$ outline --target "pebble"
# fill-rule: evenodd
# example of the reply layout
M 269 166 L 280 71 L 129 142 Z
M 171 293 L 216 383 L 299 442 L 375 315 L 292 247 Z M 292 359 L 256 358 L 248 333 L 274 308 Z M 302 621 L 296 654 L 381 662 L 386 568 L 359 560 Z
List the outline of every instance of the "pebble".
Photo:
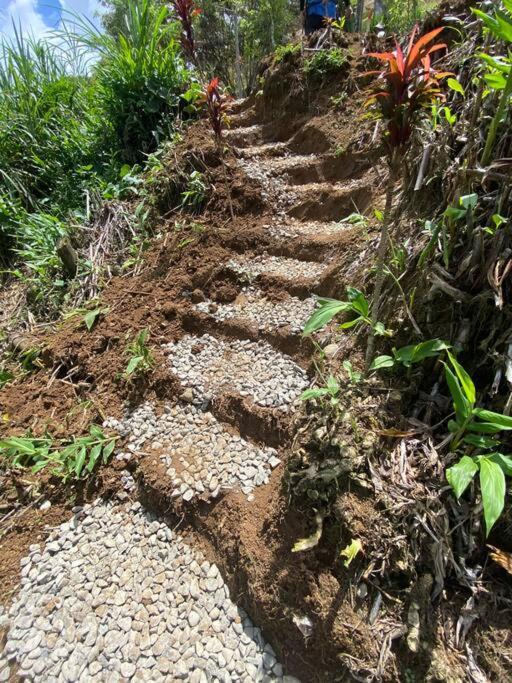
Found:
M 295 297 L 288 297 L 282 301 L 275 302 L 267 299 L 261 291 L 247 286 L 232 304 L 214 304 L 210 301 L 201 302 L 195 306 L 197 310 L 208 315 L 218 322 L 239 318 L 257 324 L 260 332 L 274 332 L 282 328 L 289 328 L 292 333 L 297 334 L 302 332 L 307 321 L 315 310 L 317 301 L 316 297 L 310 297 L 303 301 Z
M 103 682 L 136 680 L 159 681 L 191 680 L 203 683 L 213 680 L 261 680 L 276 681 L 283 681 L 275 672 L 275 662 L 258 638 L 249 639 L 240 626 L 248 619 L 232 602 L 219 570 L 162 523 L 144 511 L 139 503 L 124 506 L 98 501 L 84 507 L 77 525 L 63 524 L 53 534 L 38 563 L 38 572 L 48 575 L 49 580 L 43 584 L 27 578 L 10 609 L 10 626 L 4 651 L 0 656 L 0 682 L 9 680 L 11 673 L 8 658 L 20 667 L 22 676 L 37 683 L 91 681 Z M 220 661 L 238 674 L 227 679 Z M 57 579 L 64 571 L 68 581 L 58 588 Z M 71 563 L 79 561 L 80 570 L 70 570 Z M 50 633 L 56 635 L 51 648 L 47 639 Z M 93 594 L 98 596 L 98 608 L 93 607 Z M 253 648 L 250 661 L 246 657 L 247 647 Z M 188 590 L 180 596 L 178 586 L 186 586 Z M 149 588 L 142 588 L 146 576 Z M 146 590 L 148 602 L 143 603 Z
M 206 334 L 200 337 L 186 336 L 175 343 L 163 345 L 171 368 L 184 385 L 193 390 L 196 403 L 200 405 L 208 394 L 215 398 L 228 391 L 247 394 L 256 405 L 287 411 L 309 384 L 307 373 L 290 358 L 278 352 L 265 342 L 254 342 L 247 340 L 238 340 L 224 341 Z
M 254 280 L 262 274 L 269 276 L 278 277 L 293 281 L 298 280 L 303 280 L 315 282 L 318 280 L 328 265 L 323 263 L 298 260 L 289 258 L 265 255 L 248 256 L 243 255 L 228 261 L 227 266 L 230 270 L 239 275 L 244 276 L 250 281 Z

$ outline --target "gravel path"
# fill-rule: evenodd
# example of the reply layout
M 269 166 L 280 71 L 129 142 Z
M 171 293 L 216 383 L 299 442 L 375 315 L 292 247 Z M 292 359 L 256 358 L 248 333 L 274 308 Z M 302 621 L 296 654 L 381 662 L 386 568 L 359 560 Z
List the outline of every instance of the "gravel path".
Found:
M 226 266 L 235 273 L 246 277 L 251 281 L 263 274 L 271 276 L 280 277 L 290 280 L 295 280 L 300 279 L 309 280 L 313 282 L 317 281 L 326 268 L 325 264 L 282 257 L 264 255 L 252 257 L 243 255 L 235 259 L 230 259 Z
M 263 332 L 273 332 L 287 326 L 293 334 L 302 333 L 304 326 L 316 307 L 316 297 L 310 297 L 305 300 L 301 300 L 295 297 L 288 297 L 280 301 L 273 301 L 266 298 L 263 292 L 251 287 L 246 287 L 232 304 L 219 304 L 209 301 L 196 304 L 196 309 L 210 316 L 215 320 L 221 322 L 237 318 L 257 325 L 259 330 Z
M 98 501 L 83 508 L 74 508 L 74 518 L 53 531 L 45 547 L 31 546 L 29 555 L 22 562 L 21 589 L 7 614 L 0 611 L 0 628 L 8 633 L 0 660 L 0 683 L 18 675 L 23 680 L 47 683 L 150 681 L 205 683 L 300 683 L 284 674 L 274 652 L 244 612 L 235 605 L 217 567 L 208 562 L 177 533 L 142 509 L 139 503 L 122 507 Z M 126 448 L 115 457 L 122 461 L 157 453 L 172 483 L 172 496 L 188 501 L 198 496 L 209 499 L 228 489 L 241 490 L 250 500 L 255 487 L 265 485 L 280 460 L 275 449 L 259 447 L 222 426 L 208 410 L 210 402 L 229 390 L 259 406 L 289 411 L 309 382 L 304 369 L 266 343 L 243 340 L 225 341 L 208 335 L 190 336 L 164 346 L 170 367 L 183 384 L 182 402 L 157 415 L 152 405 L 144 404 L 120 421 L 110 419 L 104 424 L 126 438 Z M 299 223 L 288 218 L 286 212 L 298 197 L 286 185 L 286 169 L 310 161 L 310 157 L 289 157 L 269 161 L 265 156 L 285 152 L 285 143 L 255 147 L 262 139 L 262 126 L 251 126 L 230 131 L 227 138 L 246 149 L 239 163 L 249 177 L 262 183 L 262 195 L 274 212 L 275 220 L 268 231 L 280 238 L 301 234 L 336 234 L 340 224 Z M 242 316 L 270 333 L 285 325 L 298 334 L 316 305 L 313 296 L 304 301 L 291 297 L 281 302 L 270 302 L 255 288 L 246 288 L 235 304 L 217 305 L 205 301 L 196 307 L 220 321 Z M 317 282 L 327 265 L 271 256 L 241 257 L 229 261 L 231 270 L 252 280 L 262 274 Z M 119 474 L 125 490 L 135 491 L 135 481 L 127 469 Z
M 191 398 L 194 403 L 201 404 L 228 391 L 234 391 L 243 397 L 251 398 L 255 404 L 264 407 L 288 410 L 309 384 L 307 374 L 288 357 L 276 351 L 268 343 L 245 340 L 222 341 L 206 334 L 200 337 L 187 336 L 175 343 L 163 345 L 171 368 L 181 381 L 183 386 L 191 390 Z
M 154 408 L 146 403 L 120 422 L 113 419 L 108 419 L 104 426 L 117 431 L 128 439 L 127 452 L 118 454 L 119 459 L 131 459 L 132 455 L 150 451 L 158 451 L 173 488 L 172 497 L 189 501 L 198 496 L 204 498 L 217 497 L 221 491 L 236 489 L 250 496 L 255 487 L 268 483 L 271 471 L 281 463 L 274 448 L 260 448 L 235 434 L 226 431 L 211 413 L 203 411 L 194 406 L 166 406 L 163 415 L 156 415 Z
M 217 682 L 294 681 L 285 676 L 273 650 L 244 612 L 236 607 L 217 567 L 207 561 L 170 528 L 144 511 L 138 502 L 126 510 L 98 501 L 78 511 L 71 521 L 62 525 L 53 533 L 45 547 L 32 546 L 30 555 L 22 561 L 22 584 L 20 593 L 8 613 L 1 617 L 1 625 L 8 628 L 7 642 L 0 660 L 0 680 L 6 681 L 14 664 L 18 665 L 22 679 L 45 683 L 148 681 L 153 683 L 183 680 L 198 683 Z

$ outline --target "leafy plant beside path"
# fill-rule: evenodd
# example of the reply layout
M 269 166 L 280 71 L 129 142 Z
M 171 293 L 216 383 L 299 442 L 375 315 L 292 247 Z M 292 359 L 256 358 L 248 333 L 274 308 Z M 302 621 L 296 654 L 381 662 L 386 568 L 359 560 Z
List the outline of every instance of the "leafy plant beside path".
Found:
M 11 437 L 0 440 L 0 460 L 9 468 L 30 468 L 32 472 L 36 473 L 48 468 L 52 474 L 66 481 L 90 475 L 100 463 L 107 464 L 111 457 L 115 447 L 116 439 L 108 436 L 97 425 L 91 425 L 88 436 L 76 437 L 71 440 L 55 440 L 49 437 L 42 438 L 24 437 Z

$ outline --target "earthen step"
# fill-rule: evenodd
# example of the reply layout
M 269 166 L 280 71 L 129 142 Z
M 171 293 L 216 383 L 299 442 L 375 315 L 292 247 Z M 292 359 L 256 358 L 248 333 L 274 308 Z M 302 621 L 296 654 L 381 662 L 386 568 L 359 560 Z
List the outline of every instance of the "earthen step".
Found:
M 251 159 L 263 157 L 279 157 L 284 155 L 287 151 L 287 144 L 283 142 L 272 142 L 239 149 L 237 151 L 238 156 L 243 159 Z
M 228 261 L 227 267 L 236 274 L 244 277 L 249 281 L 253 281 L 261 275 L 282 278 L 296 283 L 301 280 L 304 284 L 313 284 L 317 282 L 328 267 L 328 264 L 309 261 L 304 261 L 295 259 L 276 256 L 261 255 L 259 256 L 242 255 Z
M 294 204 L 288 211 L 290 216 L 304 220 L 323 221 L 337 221 L 353 212 L 364 213 L 372 201 L 374 190 L 374 178 L 366 178 L 338 183 L 310 183 L 302 185 L 288 185 L 284 190 L 294 197 Z
M 227 129 L 225 132 L 225 136 L 228 142 L 236 147 L 245 148 L 257 145 L 261 143 L 263 138 L 263 126 L 259 124 L 249 126 Z
M 236 319 L 240 320 L 242 324 L 257 325 L 259 332 L 275 332 L 280 329 L 288 328 L 291 334 L 301 334 L 305 324 L 315 309 L 316 305 L 316 297 L 311 297 L 305 300 L 290 296 L 278 301 L 273 301 L 265 297 L 264 293 L 257 289 L 251 287 L 244 288 L 233 303 L 220 304 L 210 301 L 201 302 L 194 307 L 199 311 L 219 322 Z
M 190 391 L 190 400 L 197 405 L 202 405 L 205 401 L 214 400 L 225 394 L 234 393 L 243 398 L 249 399 L 254 405 L 266 408 L 276 408 L 287 411 L 309 384 L 307 373 L 289 357 L 274 350 L 268 343 L 245 340 L 224 341 L 206 334 L 202 336 L 185 336 L 177 342 L 163 346 L 172 372 L 178 377 L 184 389 Z
M 118 459 L 146 458 L 149 451 L 162 464 L 162 468 L 168 478 L 171 497 L 187 502 L 199 496 L 203 499 L 215 498 L 221 493 L 230 490 L 238 490 L 249 496 L 256 487 L 268 483 L 271 471 L 281 463 L 274 448 L 261 448 L 243 438 L 233 430 L 229 431 L 209 412 L 205 412 L 195 406 L 182 404 L 165 406 L 163 414 L 157 415 L 154 407 L 150 403 L 141 406 L 121 421 L 109 420 L 106 424 L 127 438 L 127 452 L 117 454 Z

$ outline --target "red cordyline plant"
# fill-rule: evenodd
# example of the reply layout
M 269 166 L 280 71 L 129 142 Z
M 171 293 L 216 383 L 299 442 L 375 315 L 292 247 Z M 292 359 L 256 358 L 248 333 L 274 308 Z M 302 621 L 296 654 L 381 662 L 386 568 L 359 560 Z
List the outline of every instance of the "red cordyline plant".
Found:
M 415 121 L 420 111 L 431 106 L 436 100 L 444 98 L 439 86 L 439 80 L 451 74 L 435 70 L 432 66 L 431 55 L 435 52 L 446 48 L 446 44 L 442 43 L 431 44 L 444 29 L 443 27 L 434 30 L 415 41 L 419 29 L 417 25 L 411 33 L 406 54 L 397 42 L 395 52 L 370 53 L 366 56 L 375 58 L 388 64 L 388 68 L 383 71 L 371 71 L 367 74 L 379 74 L 379 81 L 384 80 L 384 87 L 373 94 L 368 103 L 377 105 L 379 116 L 388 123 L 388 145 L 393 149 L 404 149 L 412 134 Z
M 180 37 L 182 48 L 186 56 L 192 63 L 196 64 L 197 60 L 193 26 L 193 19 L 200 14 L 202 10 L 198 8 L 193 0 L 172 0 L 172 5 L 177 16 L 181 24 L 182 30 Z
M 207 109 L 210 122 L 217 144 L 221 144 L 225 114 L 224 109 L 226 98 L 221 91 L 219 78 L 213 78 L 206 86 L 203 96 Z
M 226 185 L 229 185 L 226 166 L 224 158 L 223 134 L 224 124 L 226 119 L 225 106 L 229 98 L 221 90 L 219 78 L 213 78 L 205 87 L 202 99 L 206 106 L 211 127 L 214 135 L 223 169 Z M 234 217 L 230 191 L 228 191 L 228 199 L 231 216 Z
M 441 27 L 430 32 L 416 40 L 419 29 L 416 25 L 411 33 L 405 55 L 398 42 L 394 52 L 372 53 L 366 55 L 387 63 L 387 68 L 382 71 L 372 71 L 367 73 L 379 75 L 378 86 L 368 102 L 376 107 L 378 116 L 387 123 L 387 128 L 385 141 L 388 147 L 388 160 L 390 167 L 390 174 L 386 194 L 386 204 L 381 229 L 381 235 L 377 255 L 377 270 L 371 316 L 373 330 L 378 319 L 385 274 L 385 261 L 388 249 L 388 237 L 394 190 L 399 173 L 400 157 L 406 152 L 416 123 L 422 110 L 427 109 L 437 100 L 444 97 L 439 85 L 440 79 L 451 74 L 444 72 L 440 72 L 432 67 L 431 57 L 433 53 L 446 48 L 445 43 L 434 43 L 435 39 L 445 29 Z M 375 336 L 371 331 L 368 342 L 366 360 L 368 369 L 373 359 L 375 347 Z

